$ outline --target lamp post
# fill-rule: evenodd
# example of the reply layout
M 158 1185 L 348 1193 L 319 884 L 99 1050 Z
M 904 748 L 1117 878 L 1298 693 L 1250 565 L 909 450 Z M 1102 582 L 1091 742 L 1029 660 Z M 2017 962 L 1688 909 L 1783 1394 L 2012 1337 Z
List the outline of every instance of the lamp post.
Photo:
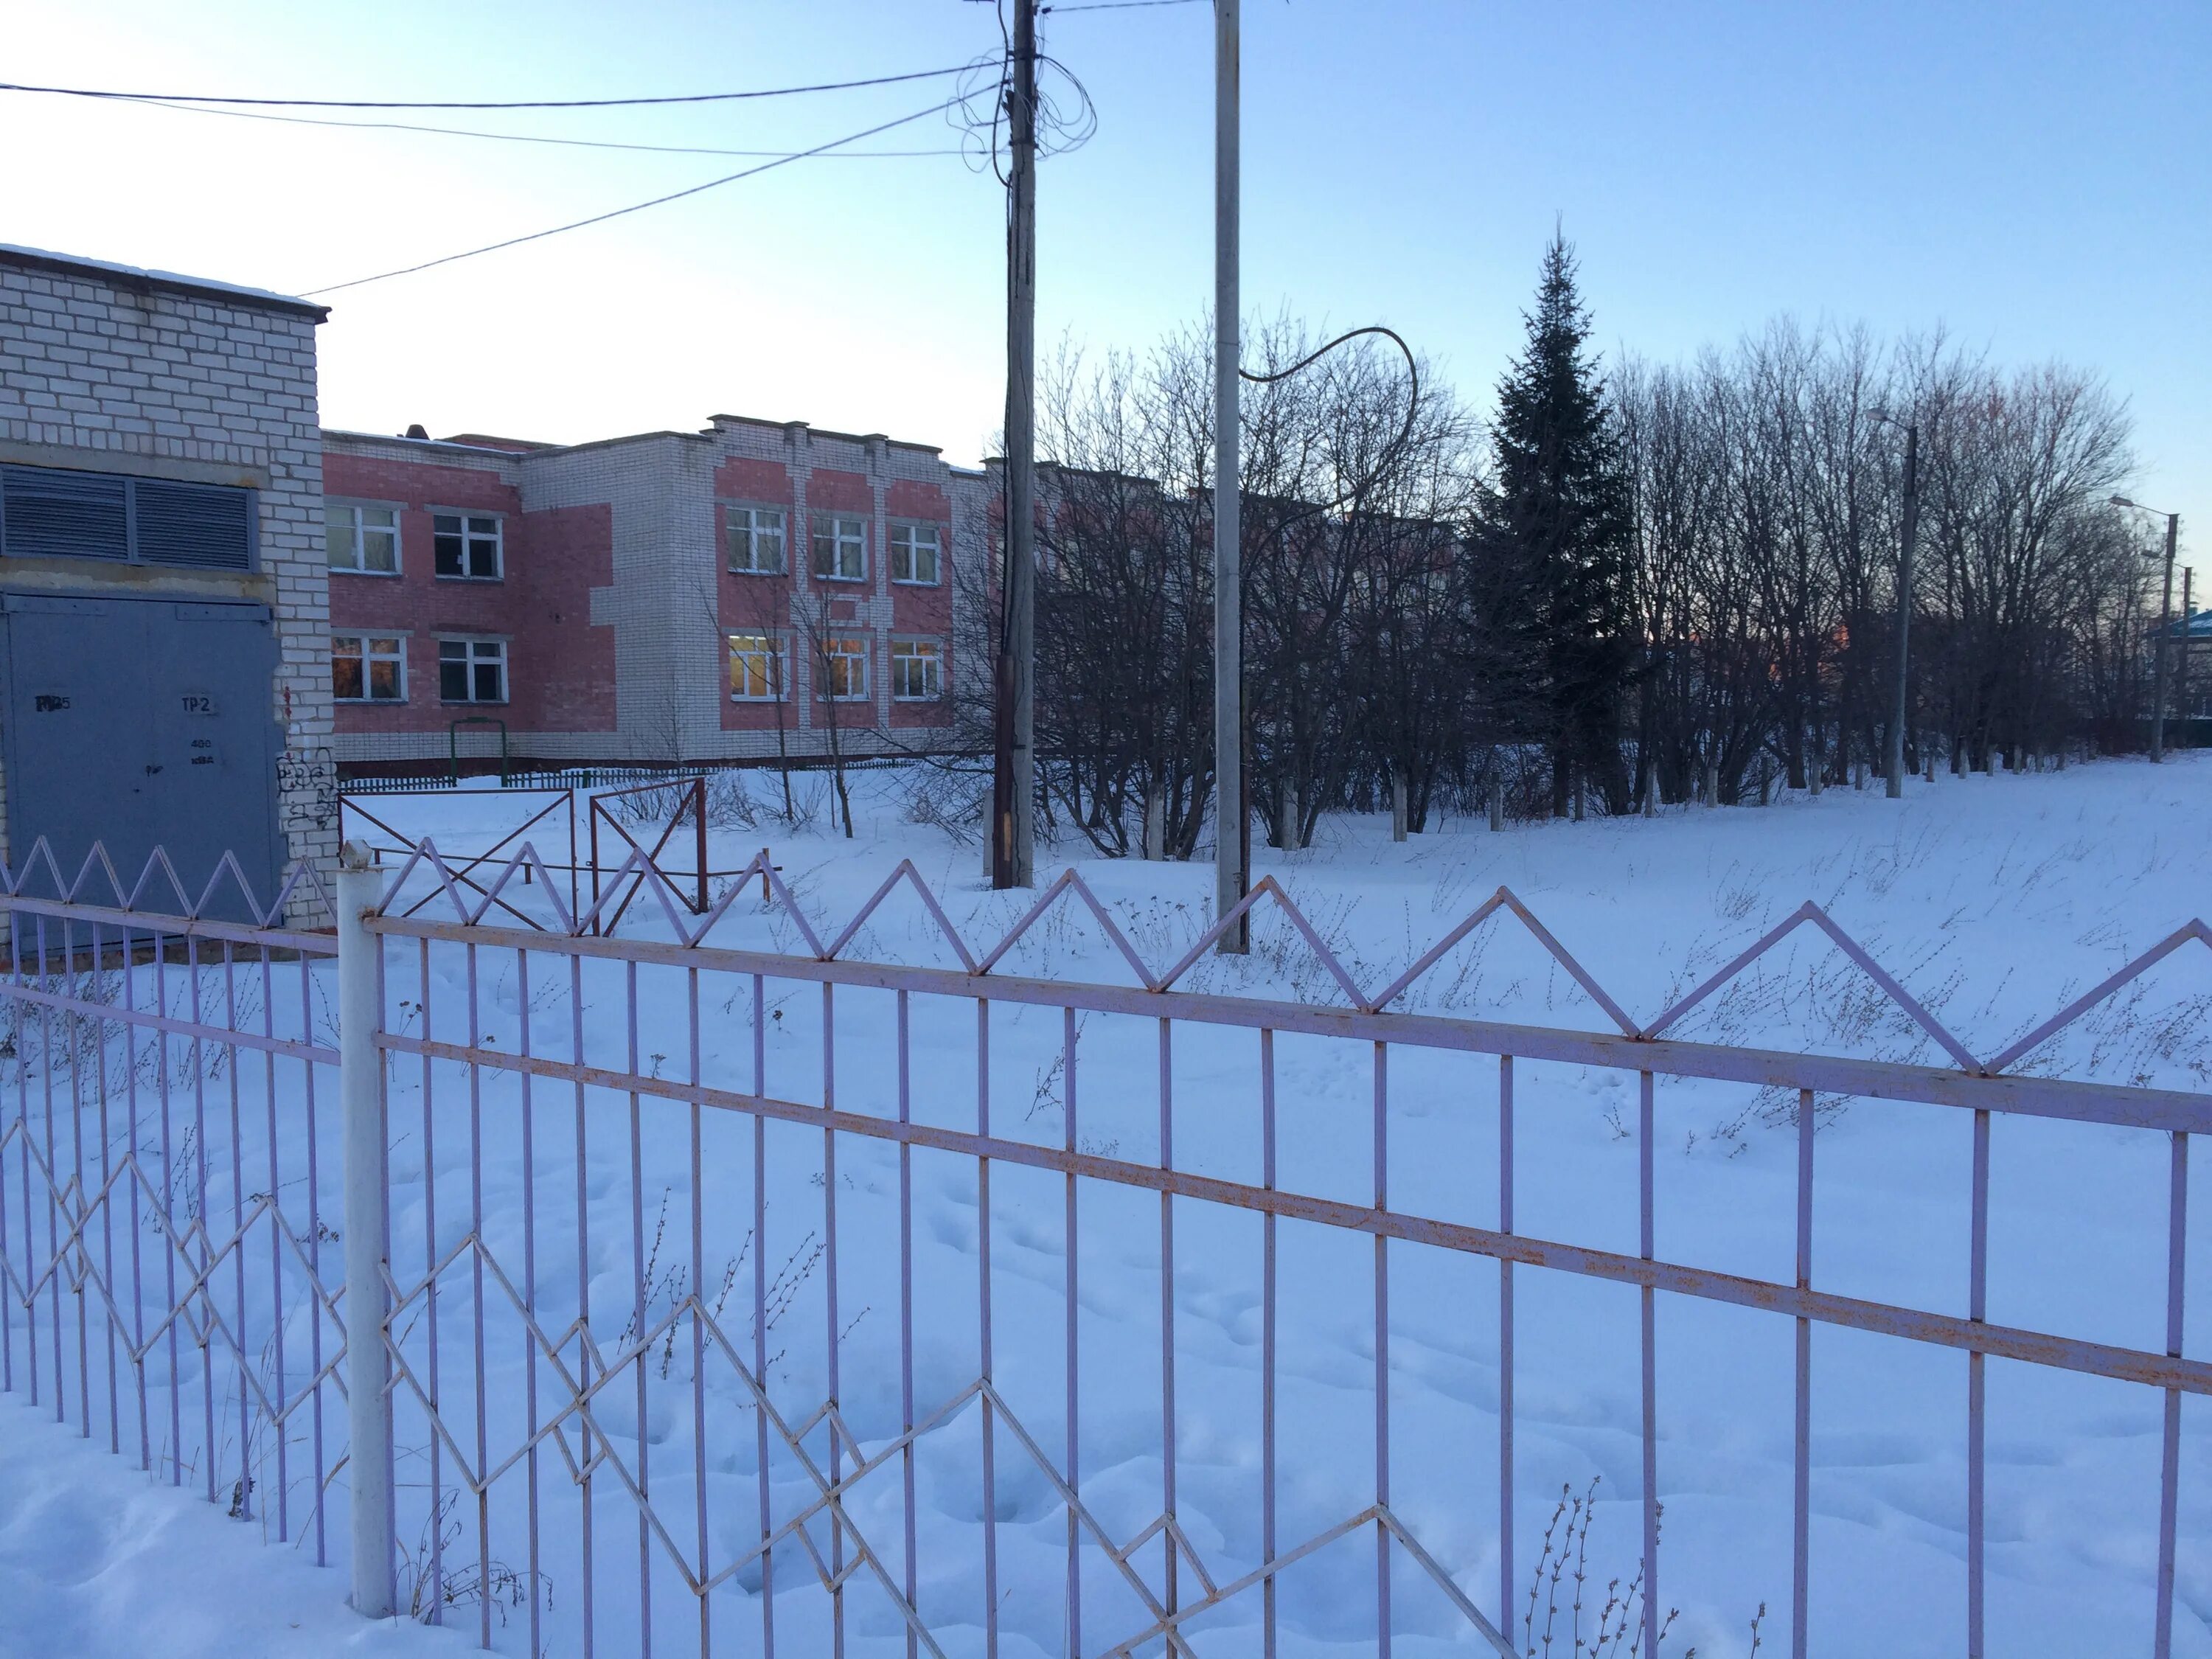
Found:
M 2129 498 L 2116 495 L 2110 498 L 2112 505 L 2166 518 L 2166 525 L 2160 622 L 2154 648 L 2154 702 L 2149 757 L 2153 763 L 2162 763 L 2164 753 L 2164 731 L 2167 684 L 2167 639 L 2171 631 L 2172 576 L 2178 546 L 2179 514 L 2160 514 Z
M 1894 697 L 1887 738 L 1886 763 L 1886 796 L 1892 799 L 1902 799 L 1903 790 L 1905 737 L 1909 701 L 1909 636 L 1912 607 L 1913 574 L 1918 513 L 1917 423 L 1877 412 L 1875 419 L 1902 428 L 1905 435 L 1903 517 L 1898 570 L 1895 612 Z

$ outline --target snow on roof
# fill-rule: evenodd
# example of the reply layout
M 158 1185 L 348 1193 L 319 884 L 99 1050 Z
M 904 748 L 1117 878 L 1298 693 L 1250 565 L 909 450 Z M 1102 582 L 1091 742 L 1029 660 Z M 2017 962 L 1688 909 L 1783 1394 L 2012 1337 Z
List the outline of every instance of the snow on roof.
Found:
M 0 263 L 65 274 L 103 276 L 123 287 L 161 289 L 205 297 L 217 298 L 257 307 L 307 313 L 319 322 L 327 317 L 330 307 L 269 290 L 0 242 Z

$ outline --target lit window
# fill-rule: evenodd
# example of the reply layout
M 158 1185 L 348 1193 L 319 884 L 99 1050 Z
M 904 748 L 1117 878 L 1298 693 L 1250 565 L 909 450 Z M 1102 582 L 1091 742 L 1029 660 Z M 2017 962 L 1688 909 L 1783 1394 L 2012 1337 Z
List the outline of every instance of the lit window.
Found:
M 867 521 L 859 517 L 826 515 L 815 519 L 812 532 L 813 574 L 818 578 L 842 580 L 862 580 L 866 575 L 866 543 Z
M 332 637 L 332 684 L 334 699 L 343 702 L 403 702 L 406 700 L 404 641 L 398 637 L 338 635 Z
M 495 516 L 438 513 L 434 515 L 434 573 L 440 577 L 495 580 L 501 576 L 501 521 Z
M 368 574 L 399 574 L 399 550 L 397 512 L 394 508 L 345 505 L 325 505 L 326 558 L 331 570 Z
M 827 698 L 836 701 L 866 701 L 869 695 L 869 641 L 866 635 L 828 636 L 823 642 Z
M 890 531 L 891 578 L 894 581 L 934 586 L 939 580 L 940 533 L 937 526 L 919 524 L 894 525 Z
M 506 642 L 494 640 L 448 639 L 439 641 L 441 700 L 450 702 L 502 703 L 507 701 Z
M 728 635 L 730 696 L 736 701 L 776 701 L 781 699 L 787 679 L 786 647 L 781 641 L 766 633 Z
M 942 645 L 935 640 L 893 641 L 890 650 L 893 698 L 901 701 L 934 701 L 942 695 Z
M 786 516 L 782 508 L 732 507 L 725 508 L 729 567 L 734 572 L 755 574 L 782 574 L 787 570 Z

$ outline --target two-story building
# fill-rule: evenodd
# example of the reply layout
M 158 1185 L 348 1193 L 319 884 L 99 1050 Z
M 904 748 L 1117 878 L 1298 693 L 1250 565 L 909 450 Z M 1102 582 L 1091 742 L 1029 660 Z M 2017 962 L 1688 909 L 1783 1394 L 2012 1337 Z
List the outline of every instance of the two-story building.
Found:
M 933 447 L 720 415 L 699 433 L 660 432 L 562 447 L 465 434 L 446 441 L 325 431 L 324 459 L 337 757 L 350 771 L 409 770 L 498 755 L 550 762 L 658 763 L 927 750 L 950 740 L 953 675 L 978 671 L 954 654 L 956 608 L 980 601 L 989 491 L 984 473 L 949 467 Z

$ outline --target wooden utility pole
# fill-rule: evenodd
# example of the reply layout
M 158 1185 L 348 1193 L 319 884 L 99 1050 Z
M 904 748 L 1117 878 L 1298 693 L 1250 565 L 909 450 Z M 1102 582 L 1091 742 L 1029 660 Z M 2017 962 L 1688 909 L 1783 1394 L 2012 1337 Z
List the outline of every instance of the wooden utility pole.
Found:
M 1216 920 L 1228 915 L 1243 899 L 1249 885 L 1249 845 L 1244 769 L 1241 617 L 1239 219 L 1240 0 L 1216 0 L 1215 426 L 1214 557 Z M 1217 942 L 1221 953 L 1246 954 L 1249 947 L 1249 921 L 1242 919 Z
M 1034 376 L 1036 58 L 1036 0 L 1016 0 L 1011 83 L 1007 97 L 1011 159 L 1007 254 L 1008 311 L 1001 629 L 996 689 L 992 885 L 1000 890 L 1034 885 L 1035 507 L 1034 502 Z

